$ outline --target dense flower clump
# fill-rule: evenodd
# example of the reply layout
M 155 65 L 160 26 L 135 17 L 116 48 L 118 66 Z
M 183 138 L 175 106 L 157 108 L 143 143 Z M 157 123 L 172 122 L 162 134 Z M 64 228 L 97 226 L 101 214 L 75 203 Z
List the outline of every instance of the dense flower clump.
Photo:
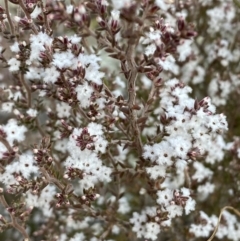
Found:
M 240 70 L 239 25 L 240 3 L 236 0 L 200 1 L 142 0 L 105 0 L 75 1 L 9 0 L 0 6 L 0 58 L 2 70 L 0 74 L 0 236 L 1 240 L 99 241 L 104 240 L 199 240 L 203 238 L 210 240 L 214 238 L 236 241 L 240 239 L 239 202 L 240 188 L 239 169 L 240 150 L 239 127 L 239 102 Z

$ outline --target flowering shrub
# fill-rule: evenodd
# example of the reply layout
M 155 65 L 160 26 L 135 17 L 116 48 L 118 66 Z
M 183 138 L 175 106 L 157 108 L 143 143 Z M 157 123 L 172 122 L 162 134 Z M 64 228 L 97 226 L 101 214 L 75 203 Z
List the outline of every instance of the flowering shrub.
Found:
M 203 240 L 216 238 L 224 240 L 240 240 L 239 208 L 240 184 L 239 174 L 240 144 L 238 121 L 240 74 L 239 21 L 239 4 L 237 0 L 201 0 L 197 1 L 145 0 L 140 1 L 122 0 L 59 1 L 25 0 L 5 0 L 0 9 L 1 29 L 1 79 L 0 96 L 1 112 L 0 141 L 0 207 L 1 213 L 0 220 L 1 240 L 49 240 L 54 241 L 111 240 Z

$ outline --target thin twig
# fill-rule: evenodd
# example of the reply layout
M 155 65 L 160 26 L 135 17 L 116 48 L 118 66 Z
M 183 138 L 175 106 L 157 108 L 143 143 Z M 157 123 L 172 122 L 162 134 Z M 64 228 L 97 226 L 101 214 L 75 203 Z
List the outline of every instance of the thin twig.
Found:
M 46 137 L 47 135 L 45 132 L 45 131 L 42 127 L 39 122 L 39 120 L 36 116 L 35 120 L 38 130 L 42 137 Z
M 13 221 L 9 224 L 16 229 L 21 233 L 24 238 L 24 241 L 30 241 L 30 239 L 26 231 L 17 221 L 16 217 L 9 212 L 10 218 L 11 216 L 11 221 Z M 10 207 L 9 206 L 5 199 L 4 195 L 2 194 L 4 193 L 0 193 L 0 202 L 6 209 Z
M 147 102 L 154 98 L 156 92 L 156 88 L 154 83 L 153 81 L 151 88 L 147 101 Z M 146 114 L 149 109 L 151 104 L 147 104 L 143 107 L 145 108 L 143 109 L 141 117 L 145 117 L 148 115 Z
M 85 48 L 88 54 L 92 54 L 92 52 L 90 48 L 86 42 L 86 39 L 82 37 L 82 38 L 81 42 L 83 47 L 84 47 L 84 50 Z
M 130 71 L 130 76 L 128 80 L 128 94 L 129 94 L 128 98 L 128 102 L 130 114 L 130 118 L 131 124 L 134 132 L 135 142 L 136 140 L 137 149 L 139 156 L 141 156 L 143 147 L 139 127 L 137 123 L 137 111 L 133 108 L 135 104 L 136 92 L 136 86 L 137 70 L 134 59 L 134 53 L 136 46 L 136 44 L 130 42 L 134 40 L 129 40 L 126 56 L 128 67 L 131 72 Z
M 127 143 L 132 144 L 132 141 L 121 139 L 117 140 L 110 140 L 112 141 L 108 144 L 115 144 L 113 145 L 120 143 L 125 143 L 126 144 Z
M 5 0 L 5 8 L 7 16 L 8 21 L 10 26 L 11 32 L 12 35 L 15 36 L 15 31 L 12 21 L 9 11 L 8 2 L 8 0 Z
M 77 110 L 80 114 L 82 116 L 89 121 L 91 121 L 91 118 L 89 118 L 83 109 L 78 105 L 77 106 L 76 110 L 77 108 Z
M 45 178 L 46 178 L 46 181 L 50 184 L 55 184 L 61 191 L 65 188 L 63 184 L 61 184 L 61 182 L 57 179 L 54 177 L 50 176 L 48 172 L 42 167 L 40 167 L 40 170 Z
M 43 1 L 41 0 L 39 0 L 41 9 L 43 14 L 45 27 L 47 31 L 48 35 L 49 34 L 53 31 L 52 30 L 50 27 L 46 12 L 46 10 L 43 4 Z
M 30 14 L 27 10 L 22 0 L 19 0 L 19 5 L 22 9 L 29 21 L 30 24 L 31 22 L 32 30 L 34 33 L 35 34 L 37 35 L 38 33 L 36 26 L 34 24 Z
M 213 233 L 209 239 L 206 241 L 212 241 L 212 240 L 214 237 L 217 231 L 220 224 L 221 218 L 223 214 L 224 211 L 228 209 L 229 210 L 233 211 L 234 213 L 240 217 L 240 212 L 234 208 L 230 206 L 224 206 L 226 207 L 222 208 L 218 219 L 218 222 L 215 228 Z
M 107 229 L 107 230 L 103 232 L 99 238 L 99 240 L 105 240 L 109 233 L 111 232 L 113 224 L 110 224 Z
M 131 139 L 130 135 L 126 132 L 124 128 L 121 124 L 122 123 L 118 123 L 118 125 L 116 122 L 116 124 L 117 128 L 121 130 L 124 135 L 129 139 Z
M 31 107 L 31 90 L 28 84 L 25 82 L 23 73 L 21 71 L 20 77 L 20 81 L 21 83 L 25 88 L 27 95 L 26 100 L 27 98 L 27 107 Z

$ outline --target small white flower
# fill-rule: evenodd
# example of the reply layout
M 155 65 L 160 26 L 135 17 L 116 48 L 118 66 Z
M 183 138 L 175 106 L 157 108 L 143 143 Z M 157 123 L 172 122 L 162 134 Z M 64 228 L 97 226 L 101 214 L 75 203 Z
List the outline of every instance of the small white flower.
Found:
M 73 5 L 69 5 L 66 7 L 66 11 L 68 14 L 72 14 L 74 7 Z
M 20 173 L 24 176 L 23 177 L 28 179 L 29 178 L 31 173 L 37 174 L 39 170 L 36 164 L 36 162 L 32 153 L 31 152 L 27 152 L 20 155 L 19 158 L 17 168 L 15 168 L 16 173 L 17 172 L 22 172 Z
M 146 172 L 147 172 L 151 179 L 155 180 L 159 178 L 160 177 L 165 177 L 166 173 L 166 168 L 165 166 L 155 165 L 156 166 L 146 168 Z
M 11 58 L 8 62 L 9 67 L 9 71 L 13 72 L 18 71 L 21 64 L 21 62 L 15 58 Z
M 8 113 L 12 112 L 14 103 L 12 102 L 6 102 L 2 104 L 1 111 L 8 112 Z
M 117 212 L 122 214 L 126 214 L 126 213 L 130 212 L 131 208 L 129 204 L 128 199 L 125 197 L 123 197 L 118 200 L 119 204 Z
M 166 190 L 159 191 L 157 192 L 158 200 L 157 198 L 157 203 L 161 205 L 168 206 L 170 205 L 170 202 L 173 198 L 173 191 L 169 189 L 164 189 Z
M 156 240 L 157 238 L 157 236 L 160 232 L 160 228 L 159 224 L 158 224 L 154 222 L 147 222 L 146 227 L 146 231 L 145 238 L 147 239 Z
M 80 37 L 75 34 L 76 35 L 70 36 L 68 36 L 68 40 L 71 41 L 72 44 L 79 44 L 81 40 L 81 37 Z
M 63 102 L 59 102 L 61 103 L 57 103 L 56 107 L 57 115 L 59 118 L 66 118 L 70 116 L 71 110 L 71 105 L 70 107 L 67 103 Z
M 2 127 L 5 132 L 7 135 L 7 139 L 11 145 L 15 139 L 17 141 L 19 142 L 23 141 L 25 138 L 25 133 L 27 130 L 28 129 L 24 126 L 20 126 L 18 125 L 16 120 L 14 119 L 10 119 L 7 124 Z
M 132 1 L 130 0 L 121 0 L 123 1 L 116 0 L 112 0 L 113 8 L 116 9 L 127 8 L 131 6 Z
M 85 241 L 86 239 L 85 240 L 85 235 L 82 233 L 78 233 L 74 235 L 69 241 Z
M 184 209 L 186 214 L 188 215 L 190 212 L 195 210 L 196 201 L 194 200 L 190 197 L 189 198 L 186 202 Z
M 39 15 L 39 13 L 40 15 L 42 11 L 40 7 L 36 6 L 35 6 L 34 10 L 30 15 L 32 19 L 36 19 Z
M 59 70 L 58 72 L 55 66 L 51 66 L 53 67 L 47 68 L 45 69 L 43 73 L 43 81 L 46 83 L 54 83 L 58 80 L 57 79 L 60 75 Z
M 101 137 L 97 137 L 97 139 L 94 143 L 95 149 L 95 151 L 99 152 L 104 153 L 106 152 L 106 148 L 108 144 L 108 143 L 105 139 Z
M 164 69 L 162 70 L 173 72 L 171 73 L 178 74 L 179 72 L 179 67 L 180 66 L 176 65 L 175 61 L 176 62 L 175 58 L 171 55 L 167 56 L 165 59 L 165 60 L 158 59 L 160 60 L 158 60 L 158 64 Z
M 85 82 L 81 85 L 78 85 L 75 90 L 76 90 L 77 96 L 78 101 L 79 99 L 80 105 L 84 108 L 85 108 L 89 107 L 90 103 L 90 98 L 94 90 L 93 89 L 87 82 Z
M 14 42 L 14 44 L 10 46 L 11 51 L 17 53 L 20 51 L 19 47 L 19 43 L 18 42 Z
M 29 109 L 26 113 L 30 116 L 32 117 L 36 117 L 38 113 L 37 110 L 33 109 Z
M 53 56 L 53 65 L 60 69 L 69 68 L 76 68 L 77 64 L 77 60 L 73 54 L 72 54 L 70 50 L 69 50 L 65 52 L 54 53 Z
M 34 34 L 30 36 L 31 48 L 31 53 L 29 59 L 27 63 L 30 65 L 35 61 L 39 61 L 40 59 L 40 52 L 45 50 L 45 46 L 46 46 L 50 47 L 52 42 L 52 38 L 47 35 L 46 33 L 40 32 L 36 35 Z

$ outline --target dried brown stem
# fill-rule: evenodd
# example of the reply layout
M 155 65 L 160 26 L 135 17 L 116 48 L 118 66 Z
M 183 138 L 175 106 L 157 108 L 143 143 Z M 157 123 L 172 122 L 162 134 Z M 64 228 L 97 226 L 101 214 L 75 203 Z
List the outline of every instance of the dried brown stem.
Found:
M 27 102 L 27 107 L 29 107 L 30 109 L 31 105 L 31 90 L 28 84 L 25 82 L 23 73 L 21 71 L 20 77 L 20 81 L 22 85 L 23 85 L 26 91 L 27 97 L 26 96 Z
M 13 215 L 9 212 L 10 218 L 11 216 L 11 221 L 10 225 L 19 231 L 22 235 L 24 237 L 24 241 L 30 241 L 30 239 L 26 231 L 18 222 L 15 216 Z M 0 193 L 0 202 L 6 209 L 10 207 L 9 206 L 6 201 L 4 196 L 3 193 Z
M 125 130 L 121 124 L 119 122 L 119 124 L 115 126 L 119 127 L 117 128 L 120 129 L 125 136 L 129 139 L 131 139 L 131 138 L 127 132 Z
M 136 92 L 136 81 L 138 72 L 136 66 L 134 59 L 134 54 L 136 46 L 136 44 L 132 43 L 133 39 L 130 39 L 129 42 L 127 50 L 126 56 L 128 67 L 130 71 L 130 76 L 128 80 L 128 95 L 129 93 L 128 99 L 128 103 L 130 114 L 130 120 L 133 131 L 133 135 L 134 135 L 137 147 L 138 155 L 141 156 L 143 147 L 141 137 L 140 131 L 139 127 L 137 123 L 137 111 L 133 108 L 135 104 Z
M 84 111 L 78 104 L 77 106 L 77 110 L 80 114 L 82 116 L 86 119 L 90 121 L 91 121 L 91 120 Z
M 39 0 L 40 6 L 43 14 L 45 27 L 48 35 L 49 34 L 53 31 L 52 30 L 50 27 L 46 12 L 46 10 L 43 4 L 43 1 L 41 0 Z
M 46 181 L 50 184 L 54 184 L 61 190 L 65 189 L 64 188 L 64 185 L 58 180 L 54 177 L 50 176 L 48 172 L 42 167 L 40 167 L 40 169 L 43 175 L 46 179 Z
M 9 11 L 8 0 L 4 0 L 5 4 L 5 8 L 7 16 L 8 21 L 10 26 L 11 32 L 12 35 L 15 36 L 15 31 L 11 17 Z
M 153 82 L 151 88 L 147 101 L 147 102 L 154 98 L 156 92 L 156 88 Z M 151 105 L 152 104 L 147 104 L 143 107 L 145 108 L 143 109 L 141 117 L 145 117 L 149 115 L 147 113 Z
M 34 33 L 35 34 L 37 35 L 38 33 L 36 26 L 34 24 L 30 14 L 29 13 L 26 8 L 23 2 L 23 0 L 19 0 L 19 5 L 22 9 L 29 21 L 30 24 L 31 22 L 32 30 Z
M 42 137 L 46 137 L 47 135 L 42 127 L 39 122 L 38 118 L 36 117 L 35 121 L 37 126 L 38 130 Z
M 211 236 L 207 241 L 212 241 L 217 231 L 220 224 L 221 218 L 223 214 L 224 211 L 228 209 L 229 210 L 233 211 L 234 213 L 240 217 L 240 212 L 234 208 L 230 206 L 226 206 L 222 208 L 218 219 L 218 222 L 214 230 L 214 231 Z

